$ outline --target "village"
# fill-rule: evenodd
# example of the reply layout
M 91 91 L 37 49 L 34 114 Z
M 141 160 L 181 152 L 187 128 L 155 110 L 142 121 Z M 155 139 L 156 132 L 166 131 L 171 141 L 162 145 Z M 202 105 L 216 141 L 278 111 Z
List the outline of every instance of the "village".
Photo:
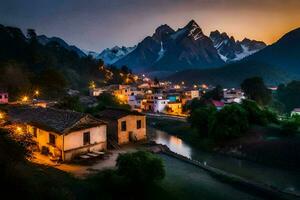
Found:
M 97 97 L 103 94 L 109 94 L 115 97 L 120 104 L 129 105 L 129 109 L 108 107 L 92 116 L 90 114 L 55 108 L 57 101 L 38 98 L 41 91 L 35 90 L 31 97 L 28 95 L 22 96 L 18 101 L 10 102 L 8 92 L 2 90 L 0 97 L 0 103 L 7 106 L 0 114 L 3 127 L 10 129 L 17 134 L 31 134 L 36 144 L 36 149 L 42 154 L 48 156 L 50 160 L 58 162 L 61 161 L 71 161 L 74 159 L 88 159 L 98 157 L 103 157 L 104 153 L 108 149 L 120 149 L 123 145 L 147 140 L 147 130 L 146 120 L 147 116 L 166 117 L 185 119 L 189 114 L 188 109 L 184 109 L 195 99 L 199 99 L 207 92 L 212 91 L 216 87 L 205 84 L 186 86 L 183 81 L 180 85 L 165 81 L 152 80 L 143 74 L 137 80 L 134 84 L 121 85 L 116 84 L 101 87 L 97 87 L 95 83 L 91 82 L 89 86 L 89 96 L 81 95 L 79 91 L 68 89 L 68 95 L 73 96 L 80 96 L 80 101 L 88 107 L 93 107 L 97 106 Z M 223 98 L 219 100 L 210 99 L 205 101 L 206 104 L 214 107 L 219 111 L 226 105 L 237 103 L 241 103 L 246 97 L 241 89 L 232 88 L 222 89 Z M 291 113 L 292 116 L 300 113 L 299 108 L 295 108 Z M 271 90 L 275 92 L 277 88 L 272 87 Z
M 163 126 L 170 126 L 166 130 L 170 129 L 175 124 L 187 123 L 192 111 L 189 107 L 194 102 L 203 102 L 206 107 L 210 107 L 219 112 L 225 107 L 231 105 L 240 105 L 248 99 L 242 89 L 232 88 L 222 88 L 205 84 L 186 86 L 184 82 L 175 85 L 170 82 L 153 80 L 142 75 L 136 82 L 129 84 L 115 84 L 99 87 L 92 81 L 89 85 L 87 93 L 69 89 L 67 93 L 70 98 L 76 97 L 87 108 L 92 110 L 98 106 L 98 98 L 105 96 L 113 97 L 117 102 L 119 106 L 105 106 L 93 112 L 81 112 L 58 106 L 61 100 L 49 100 L 40 98 L 41 90 L 34 90 L 31 95 L 27 94 L 11 102 L 8 91 L 2 90 L 0 96 L 0 121 L 1 127 L 11 133 L 12 138 L 21 143 L 32 152 L 32 156 L 28 158 L 30 162 L 44 166 L 48 166 L 69 173 L 78 178 L 85 178 L 108 169 L 115 169 L 119 156 L 123 154 L 144 151 L 152 152 L 162 157 L 168 166 L 168 171 L 170 163 L 183 162 L 194 165 L 198 168 L 206 170 L 213 174 L 224 177 L 234 178 L 236 172 L 226 173 L 219 169 L 208 165 L 206 161 L 200 162 L 196 160 L 188 153 L 183 145 L 185 141 L 170 135 L 160 136 L 159 129 L 165 130 Z M 234 180 L 239 184 L 247 184 L 268 194 L 277 195 L 277 191 L 270 187 L 246 180 L 242 176 Z M 300 109 L 295 107 L 290 114 L 291 117 L 300 115 Z M 217 92 L 223 98 L 208 97 L 204 95 Z M 277 88 L 272 86 L 269 91 L 276 92 Z M 158 135 L 153 136 L 153 127 L 157 128 L 154 132 Z M 155 124 L 163 122 L 162 127 Z M 170 137 L 168 142 L 165 137 Z M 246 172 L 252 174 L 252 170 Z M 186 132 L 187 136 L 192 133 Z M 233 164 L 232 169 L 236 169 Z
M 112 95 L 118 100 L 120 104 L 128 104 L 131 109 L 111 108 L 106 108 L 93 116 L 89 114 L 54 108 L 58 102 L 53 100 L 40 99 L 39 95 L 41 91 L 35 90 L 32 96 L 26 95 L 14 102 L 9 102 L 9 94 L 5 91 L 1 92 L 0 97 L 0 101 L 2 105 L 7 105 L 5 110 L 1 111 L 2 125 L 17 134 L 31 134 L 36 144 L 36 150 L 43 155 L 48 156 L 51 161 L 56 162 L 69 162 L 75 159 L 87 160 L 97 157 L 103 157 L 107 149 L 121 149 L 123 145 L 147 140 L 146 119 L 147 115 L 178 117 L 187 118 L 188 112 L 183 108 L 194 99 L 200 99 L 202 95 L 215 88 L 204 84 L 189 87 L 185 85 L 183 81 L 180 85 L 167 82 L 161 82 L 157 80 L 152 80 L 142 75 L 139 82 L 129 85 L 110 85 L 103 87 L 97 87 L 93 81 L 89 87 L 89 96 L 81 96 L 80 99 L 88 107 L 97 106 L 95 98 L 105 93 Z M 206 103 L 215 107 L 219 111 L 225 104 L 240 103 L 245 97 L 241 89 L 224 89 L 224 99 L 219 101 L 213 100 L 207 101 Z M 80 92 L 75 90 L 68 90 L 69 96 L 80 96 Z

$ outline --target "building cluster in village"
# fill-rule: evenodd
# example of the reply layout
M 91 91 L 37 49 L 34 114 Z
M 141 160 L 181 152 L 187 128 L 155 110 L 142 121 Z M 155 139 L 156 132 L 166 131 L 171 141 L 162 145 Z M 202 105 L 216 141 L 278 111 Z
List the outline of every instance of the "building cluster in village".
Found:
M 133 85 L 112 85 L 104 87 L 95 87 L 90 89 L 90 96 L 98 96 L 106 92 L 110 93 L 117 97 L 120 102 L 130 105 L 131 109 L 140 112 L 160 113 L 164 114 L 177 115 L 187 115 L 183 108 L 194 99 L 200 99 L 205 92 L 213 89 L 213 86 L 208 86 L 204 84 L 200 85 L 194 85 L 190 87 L 185 86 L 184 83 L 174 85 L 169 82 L 160 82 L 156 83 L 148 78 L 145 78 L 142 83 L 137 84 Z M 224 89 L 224 98 L 220 101 L 213 101 L 209 102 L 218 109 L 220 109 L 226 104 L 235 103 L 239 103 L 245 98 L 243 92 L 239 89 L 230 88 L 232 89 Z
M 119 148 L 125 144 L 146 140 L 146 114 L 151 113 L 184 116 L 188 114 L 183 108 L 194 99 L 199 99 L 208 91 L 215 87 L 205 85 L 205 84 L 188 87 L 183 83 L 174 85 L 169 82 L 163 82 L 153 81 L 148 78 L 144 78 L 138 84 L 124 85 L 111 85 L 103 87 L 91 87 L 89 91 L 89 96 L 80 96 L 80 99 L 85 102 L 91 107 L 97 105 L 96 97 L 104 93 L 109 93 L 115 96 L 119 102 L 130 106 L 131 110 L 127 110 L 114 108 L 107 108 L 97 113 L 93 116 L 83 113 L 76 112 L 68 110 L 62 110 L 51 107 L 57 102 L 51 101 L 33 99 L 29 104 L 28 99 L 22 99 L 28 103 L 23 104 L 13 103 L 9 102 L 9 95 L 5 90 L 0 90 L 0 104 L 10 104 L 9 108 L 6 113 L 0 112 L 0 121 L 8 122 L 7 128 L 12 129 L 16 133 L 29 133 L 33 138 L 36 143 L 36 148 L 43 154 L 47 155 L 53 160 L 71 161 L 76 158 L 89 158 L 96 157 L 103 154 L 109 148 Z M 232 89 L 223 89 L 223 99 L 219 101 L 213 100 L 207 101 L 218 110 L 222 109 L 226 104 L 239 103 L 245 98 L 244 93 L 239 89 L 230 88 Z M 79 95 L 79 91 L 73 90 L 69 90 L 68 95 Z M 291 115 L 300 114 L 300 109 L 295 109 Z

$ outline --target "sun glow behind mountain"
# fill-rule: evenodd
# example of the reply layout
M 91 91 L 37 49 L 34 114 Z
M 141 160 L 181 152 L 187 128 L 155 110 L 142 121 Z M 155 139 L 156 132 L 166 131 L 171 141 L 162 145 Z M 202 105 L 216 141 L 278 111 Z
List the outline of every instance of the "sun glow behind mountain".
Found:
M 82 0 L 66 1 L 62 2 L 58 0 L 46 1 L 26 0 L 0 1 L 0 18 L 2 23 L 23 28 L 34 28 L 39 34 L 54 35 L 66 39 L 66 41 L 76 45 L 84 49 L 99 51 L 108 47 L 112 47 L 116 45 L 132 46 L 136 44 L 161 24 L 168 24 L 174 29 L 184 26 L 189 20 L 194 19 L 200 26 L 206 35 L 217 29 L 235 37 L 235 39 L 241 40 L 245 37 L 261 40 L 269 44 L 275 42 L 285 33 L 295 28 L 300 27 L 300 1 L 296 0 L 242 0 L 154 0 L 150 1 L 146 0 L 130 0 L 126 1 L 114 0 L 109 1 L 103 0 L 90 0 L 88 3 Z

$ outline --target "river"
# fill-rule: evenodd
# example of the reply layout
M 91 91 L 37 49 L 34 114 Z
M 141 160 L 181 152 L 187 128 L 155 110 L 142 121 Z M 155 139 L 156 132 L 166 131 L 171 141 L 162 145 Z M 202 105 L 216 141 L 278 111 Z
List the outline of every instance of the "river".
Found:
M 167 145 L 171 151 L 175 152 L 191 159 L 199 161 L 208 165 L 253 181 L 258 182 L 276 187 L 284 191 L 292 193 L 300 194 L 300 171 L 285 170 L 262 165 L 252 162 L 218 154 L 206 152 L 194 148 L 190 145 L 186 143 L 178 137 L 171 135 L 166 132 L 156 129 L 148 127 L 148 137 L 152 140 L 159 144 Z

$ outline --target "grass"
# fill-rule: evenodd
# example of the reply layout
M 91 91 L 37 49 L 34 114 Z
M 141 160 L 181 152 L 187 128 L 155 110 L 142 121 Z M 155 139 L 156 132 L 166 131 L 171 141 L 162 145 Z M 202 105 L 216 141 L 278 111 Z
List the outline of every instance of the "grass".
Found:
M 19 198 L 19 194 L 22 194 L 22 199 L 61 199 L 65 200 L 82 199 L 100 199 L 104 200 L 109 199 L 155 199 L 177 199 L 159 183 L 149 186 L 145 186 L 145 190 L 136 190 L 136 188 L 130 188 L 123 179 L 118 176 L 114 170 L 104 170 L 85 179 L 76 178 L 70 174 L 54 168 L 28 162 L 22 162 L 17 165 L 17 167 L 9 172 L 11 175 L 9 180 L 15 181 L 14 187 L 16 193 L 12 192 L 12 198 Z
M 163 160 L 165 164 L 166 172 L 166 178 L 164 179 L 162 184 L 165 189 L 176 196 L 176 199 L 203 199 L 208 200 L 221 199 L 233 199 L 231 200 L 240 199 L 260 199 L 260 198 L 251 193 L 246 192 L 232 186 L 228 184 L 228 180 L 224 181 L 220 181 L 219 178 L 215 178 L 205 171 L 198 167 L 165 155 L 160 155 Z

